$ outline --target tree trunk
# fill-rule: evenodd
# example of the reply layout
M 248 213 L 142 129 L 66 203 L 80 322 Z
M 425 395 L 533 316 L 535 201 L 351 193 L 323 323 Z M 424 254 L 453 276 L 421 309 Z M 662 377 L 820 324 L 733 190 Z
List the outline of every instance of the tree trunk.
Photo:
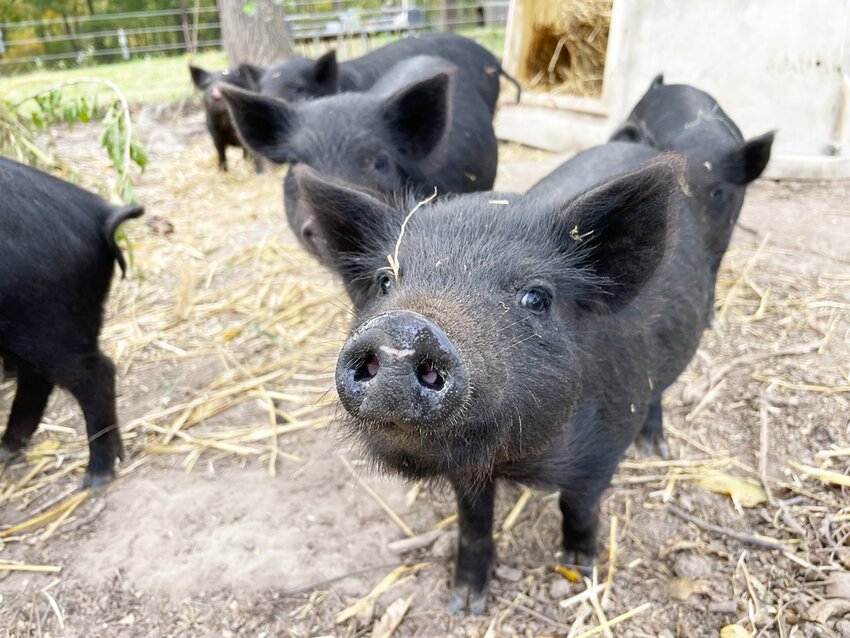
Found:
M 185 0 L 179 0 L 179 5 L 180 13 L 178 17 L 178 22 L 182 29 L 182 35 L 184 50 L 187 54 L 194 55 L 195 52 L 191 38 L 188 20 L 188 13 L 185 4 Z
M 77 38 L 75 37 L 75 33 L 72 27 L 69 19 L 66 14 L 62 14 L 65 29 L 74 52 L 80 52 L 80 47 Z
M 246 3 L 241 0 L 218 0 L 218 4 L 224 48 L 231 68 L 245 62 L 265 66 L 275 63 L 293 56 L 282 3 L 278 4 L 271 0 L 258 0 Z M 243 11 L 243 6 L 249 7 L 249 12 Z

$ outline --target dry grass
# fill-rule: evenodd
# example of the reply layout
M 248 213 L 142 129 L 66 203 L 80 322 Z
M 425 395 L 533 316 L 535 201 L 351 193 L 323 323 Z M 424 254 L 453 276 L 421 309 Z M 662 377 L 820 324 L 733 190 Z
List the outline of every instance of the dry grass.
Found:
M 253 179 L 240 162 L 229 176 L 216 175 L 207 153 L 199 149 L 184 154 L 175 173 L 171 165 L 152 166 L 139 193 L 148 210 L 147 224 L 163 228 L 173 224 L 174 232 L 162 235 L 141 224 L 128 227 L 134 263 L 128 280 L 115 282 L 100 342 L 117 366 L 120 390 L 122 383 L 150 384 L 151 399 L 142 406 L 130 406 L 121 427 L 128 458 L 118 471 L 125 478 L 162 455 L 177 455 L 188 472 L 209 453 L 257 459 L 273 477 L 280 464 L 298 460 L 286 451 L 286 435 L 306 429 L 325 428 L 331 421 L 335 397 L 331 392 L 334 363 L 347 313 L 347 300 L 334 280 L 305 253 L 294 247 L 282 224 L 281 211 L 252 207 L 252 202 L 279 198 L 280 174 Z M 0 506 L 7 515 L 14 511 L 15 524 L 0 531 L 4 543 L 41 543 L 79 522 L 73 511 L 86 497 L 67 476 L 79 476 L 88 460 L 87 442 L 68 423 L 79 418 L 72 404 L 58 418 L 51 412 L 25 458 L 0 469 Z M 262 423 L 209 425 L 211 418 L 249 403 L 268 414 Z M 163 371 L 186 365 L 193 371 L 183 387 L 169 387 Z M 233 184 L 251 181 L 238 211 L 219 203 L 232 199 Z M 261 220 L 267 231 L 255 237 L 243 237 L 246 217 Z M 74 159 L 94 167 L 104 162 L 95 149 L 83 149 Z M 12 399 L 14 384 L 3 384 L 3 399 Z M 169 210 L 168 224 L 160 217 Z
M 586 96 L 596 96 L 601 95 L 612 6 L 612 0 L 573 0 L 564 3 L 558 23 L 537 25 L 527 58 L 524 76 L 529 78 L 527 89 Z

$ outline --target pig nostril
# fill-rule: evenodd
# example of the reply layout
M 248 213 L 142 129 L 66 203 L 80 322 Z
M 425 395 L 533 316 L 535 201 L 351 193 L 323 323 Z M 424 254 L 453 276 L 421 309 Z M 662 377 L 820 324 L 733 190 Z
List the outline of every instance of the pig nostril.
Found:
M 380 363 L 378 357 L 372 354 L 373 355 L 367 355 L 363 361 L 355 366 L 354 381 L 368 381 L 375 377 L 380 367 Z
M 434 368 L 433 361 L 429 359 L 424 359 L 419 365 L 416 370 L 416 374 L 419 381 L 422 385 L 430 389 L 438 391 L 442 390 L 445 385 L 445 378 Z

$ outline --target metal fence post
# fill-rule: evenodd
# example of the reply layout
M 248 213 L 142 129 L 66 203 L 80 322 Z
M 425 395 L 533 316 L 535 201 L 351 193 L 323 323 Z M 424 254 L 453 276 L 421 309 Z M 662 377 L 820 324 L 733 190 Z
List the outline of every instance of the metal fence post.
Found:
M 119 27 L 117 30 L 117 37 L 122 57 L 125 61 L 130 59 L 127 39 L 126 34 L 123 28 Z

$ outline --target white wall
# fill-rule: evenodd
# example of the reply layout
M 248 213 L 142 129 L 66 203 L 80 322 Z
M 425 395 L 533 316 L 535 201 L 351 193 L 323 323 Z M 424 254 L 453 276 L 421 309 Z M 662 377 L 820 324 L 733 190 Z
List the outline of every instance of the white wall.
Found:
M 850 177 L 850 0 L 614 0 L 601 107 L 607 112 L 608 131 L 613 130 L 628 113 L 657 73 L 664 72 L 666 83 L 689 83 L 712 94 L 748 138 L 774 129 L 778 130 L 768 174 L 777 177 Z
M 713 95 L 748 138 L 776 128 L 774 173 L 813 177 L 843 172 L 850 156 L 850 110 L 844 107 L 848 98 L 850 59 L 847 48 L 850 35 L 850 0 L 614 0 L 603 100 L 607 107 L 611 126 L 623 119 L 657 73 L 664 72 L 666 83 L 690 83 Z

